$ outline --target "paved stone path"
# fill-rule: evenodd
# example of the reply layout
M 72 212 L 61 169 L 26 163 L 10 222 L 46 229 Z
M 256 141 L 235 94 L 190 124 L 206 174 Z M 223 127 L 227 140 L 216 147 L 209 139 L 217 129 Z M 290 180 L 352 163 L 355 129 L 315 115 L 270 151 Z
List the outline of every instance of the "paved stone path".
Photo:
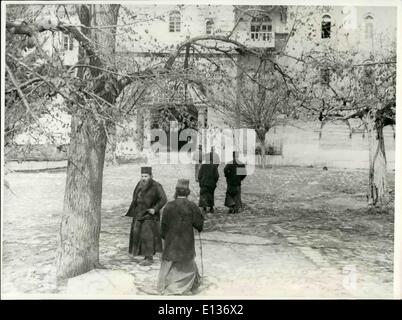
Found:
M 364 190 L 366 172 L 350 171 L 324 172 L 317 169 L 297 168 L 280 168 L 257 172 L 245 180 L 243 196 L 245 210 L 237 215 L 229 215 L 222 205 L 226 191 L 221 167 L 221 176 L 216 193 L 217 212 L 208 217 L 202 237 L 203 263 L 201 268 L 201 256 L 198 237 L 196 243 L 197 254 L 196 261 L 203 274 L 203 285 L 200 289 L 198 296 L 297 297 L 392 297 L 393 211 L 376 212 L 367 211 L 361 190 Z M 63 293 L 64 288 L 56 286 L 54 279 L 54 260 L 64 193 L 65 172 L 44 173 L 12 173 L 7 178 L 14 193 L 5 190 L 4 197 L 2 259 L 2 294 L 52 294 Z M 128 238 L 131 219 L 122 216 L 129 206 L 133 188 L 139 176 L 139 165 L 130 164 L 105 170 L 102 210 L 102 225 L 100 243 L 100 262 L 108 269 L 127 271 L 134 276 L 140 294 L 155 294 L 156 283 L 160 261 L 157 256 L 153 267 L 139 267 L 127 254 Z M 192 178 L 194 174 L 192 166 L 156 166 L 154 170 L 155 178 L 163 184 L 167 195 L 171 200 L 177 178 Z M 192 180 L 190 199 L 197 201 L 198 187 Z

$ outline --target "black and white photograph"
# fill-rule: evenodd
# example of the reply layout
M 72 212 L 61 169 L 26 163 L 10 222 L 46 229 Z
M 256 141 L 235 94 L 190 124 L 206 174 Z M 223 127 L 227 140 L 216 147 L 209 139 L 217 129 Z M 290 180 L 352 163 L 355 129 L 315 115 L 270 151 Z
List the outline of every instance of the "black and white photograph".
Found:
M 401 80 L 397 52 L 401 53 L 401 2 L 397 0 L 375 1 L 181 1 L 3 1 L 1 17 L 1 169 L 1 299 L 343 299 L 401 299 L 401 136 L 398 123 L 401 111 Z M 167 304 L 160 314 L 171 314 Z

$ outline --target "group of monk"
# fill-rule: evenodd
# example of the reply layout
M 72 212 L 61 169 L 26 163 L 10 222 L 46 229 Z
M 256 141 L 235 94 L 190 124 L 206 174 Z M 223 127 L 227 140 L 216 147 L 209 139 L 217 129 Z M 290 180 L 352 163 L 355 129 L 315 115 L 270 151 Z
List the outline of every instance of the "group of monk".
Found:
M 153 264 L 153 258 L 156 253 L 162 252 L 162 258 L 158 281 L 158 292 L 163 295 L 187 295 L 196 292 L 200 284 L 200 277 L 195 260 L 195 251 L 194 228 L 200 233 L 203 229 L 204 222 L 207 212 L 214 213 L 214 194 L 219 177 L 218 169 L 219 161 L 215 152 L 212 151 L 203 157 L 196 168 L 196 178 L 200 187 L 200 196 L 198 205 L 188 199 L 190 192 L 189 179 L 178 179 L 173 200 L 168 202 L 163 186 L 153 179 L 152 167 L 141 167 L 141 178 L 134 190 L 131 204 L 126 215 L 133 218 L 130 232 L 129 253 L 133 256 L 133 260 L 143 266 L 149 266 Z M 246 176 L 245 165 L 239 162 L 237 153 L 233 151 L 233 160 L 225 165 L 224 172 L 227 184 L 225 204 L 229 209 L 229 213 L 237 213 L 242 206 L 241 199 L 241 182 Z
M 201 153 L 198 167 L 196 167 L 196 180 L 199 184 L 200 189 L 199 206 L 203 211 L 205 213 L 209 212 L 214 213 L 214 194 L 219 178 L 218 168 L 220 161 L 219 155 L 215 153 L 214 148 L 211 148 L 211 152 L 202 157 L 202 153 Z M 225 202 L 225 206 L 229 208 L 229 213 L 238 213 L 242 206 L 241 195 L 241 182 L 246 176 L 246 170 L 245 165 L 238 160 L 238 153 L 233 151 L 233 158 L 231 162 L 227 163 L 224 169 L 224 174 L 226 179 L 227 187 Z

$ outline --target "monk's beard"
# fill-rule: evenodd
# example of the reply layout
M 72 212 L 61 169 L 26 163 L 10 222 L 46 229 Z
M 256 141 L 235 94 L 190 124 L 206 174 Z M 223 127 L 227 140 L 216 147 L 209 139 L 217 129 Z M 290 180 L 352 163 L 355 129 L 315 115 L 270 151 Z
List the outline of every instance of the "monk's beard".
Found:
M 150 184 L 152 179 L 150 177 L 150 179 L 143 181 L 145 180 L 141 180 L 140 185 L 141 189 L 143 190 L 147 188 Z

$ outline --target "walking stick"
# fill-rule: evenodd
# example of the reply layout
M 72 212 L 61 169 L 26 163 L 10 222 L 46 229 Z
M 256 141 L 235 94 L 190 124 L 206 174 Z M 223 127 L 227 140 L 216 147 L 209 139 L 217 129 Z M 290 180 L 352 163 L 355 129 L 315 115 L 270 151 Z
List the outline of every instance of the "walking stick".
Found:
M 203 260 L 202 245 L 201 237 L 201 233 L 199 231 L 198 233 L 200 246 L 200 250 L 201 264 L 201 278 L 205 277 L 204 276 Z

